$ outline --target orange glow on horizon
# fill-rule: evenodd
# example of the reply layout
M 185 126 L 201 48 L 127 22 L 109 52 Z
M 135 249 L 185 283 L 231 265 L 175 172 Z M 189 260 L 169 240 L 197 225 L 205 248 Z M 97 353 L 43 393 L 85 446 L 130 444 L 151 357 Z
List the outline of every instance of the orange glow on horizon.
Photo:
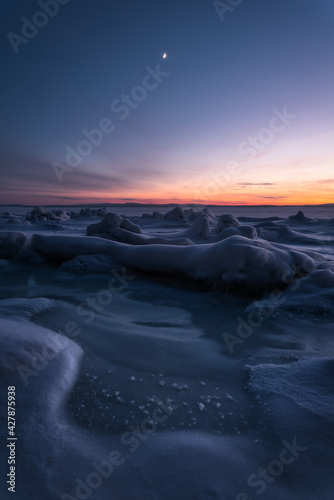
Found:
M 261 205 L 290 206 L 334 204 L 334 179 L 324 179 L 300 181 L 289 182 L 285 179 L 271 178 L 268 174 L 261 178 L 268 182 L 256 182 L 252 176 L 238 178 L 231 182 L 219 185 L 209 179 L 207 183 L 199 178 L 193 178 L 190 184 L 175 178 L 174 185 L 171 180 L 167 185 L 158 183 L 145 186 L 145 191 L 140 184 L 133 185 L 116 193 L 111 191 L 97 189 L 93 190 L 86 189 L 77 191 L 64 183 L 64 189 L 44 190 L 42 195 L 40 189 L 32 188 L 23 199 L 18 192 L 16 197 L 14 191 L 9 191 L 2 199 L 2 204 L 23 204 L 31 206 L 42 205 L 63 205 L 117 203 L 167 204 L 202 205 L 257 206 Z
M 121 194 L 117 196 L 113 196 L 108 193 L 102 194 L 82 193 L 79 200 L 76 193 L 73 197 L 73 202 L 70 195 L 68 203 L 64 200 L 56 202 L 54 198 L 50 194 L 45 200 L 44 204 L 51 204 L 50 200 L 53 198 L 52 204 L 85 204 L 121 203 L 135 203 L 164 205 L 173 204 L 187 205 L 196 204 L 201 205 L 252 206 L 264 205 L 287 206 L 319 205 L 326 204 L 334 204 L 334 196 L 331 194 L 320 194 L 308 195 L 304 193 L 294 193 L 269 197 L 261 195 L 251 194 L 244 196 L 240 193 L 228 194 L 223 198 L 216 198 L 210 199 L 203 197 L 195 197 L 193 198 L 185 196 L 170 196 L 169 198 L 167 193 L 148 196 L 136 197 L 131 196 L 127 193 Z
M 86 192 L 82 193 L 67 193 L 66 198 L 57 193 L 44 193 L 44 196 L 39 195 L 38 198 L 33 194 L 27 198 L 25 202 L 20 201 L 18 204 L 31 206 L 42 205 L 62 205 L 115 203 L 119 204 L 128 203 L 135 203 L 165 205 L 170 204 L 190 205 L 192 204 L 197 205 L 246 206 L 273 205 L 278 206 L 296 206 L 311 205 L 334 204 L 334 192 L 316 193 L 312 194 L 303 192 L 280 193 L 267 195 L 262 192 L 261 195 L 254 193 L 244 193 L 239 191 L 231 193 L 226 192 L 226 196 L 209 198 L 205 196 L 195 196 L 179 195 L 169 196 L 169 193 L 154 193 L 144 196 L 134 196 L 128 193 L 120 193 L 116 196 L 109 193 L 90 193 Z M 2 205 L 6 204 L 5 198 Z M 6 203 L 15 204 L 13 201 Z

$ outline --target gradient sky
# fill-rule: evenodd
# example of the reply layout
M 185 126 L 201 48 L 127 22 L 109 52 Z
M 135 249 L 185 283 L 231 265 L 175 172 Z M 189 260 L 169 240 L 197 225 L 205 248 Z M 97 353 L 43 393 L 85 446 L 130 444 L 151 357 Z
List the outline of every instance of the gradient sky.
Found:
M 3 69 L 1 81 L 1 172 L 0 203 L 53 204 L 120 202 L 130 201 L 229 204 L 310 204 L 334 202 L 334 63 L 334 0 L 244 0 L 237 6 L 219 14 L 211 0 L 94 0 L 68 0 L 53 17 L 34 16 L 41 8 L 37 1 L 12 0 L 1 4 L 1 34 L 0 47 Z M 75 150 L 84 137 L 82 130 L 95 130 L 106 117 L 112 122 L 99 145 L 92 145 L 90 154 L 79 159 L 80 163 L 74 169 L 66 160 L 68 146 Z M 44 24 L 32 37 L 22 39 L 23 17 Z M 148 66 L 154 71 L 158 64 L 165 75 L 160 83 L 148 76 Z M 128 111 L 118 109 L 123 96 L 131 95 Z M 142 91 L 143 80 L 151 89 Z M 55 161 L 64 166 L 55 170 Z M 138 98 L 137 102 L 131 97 L 133 91 Z

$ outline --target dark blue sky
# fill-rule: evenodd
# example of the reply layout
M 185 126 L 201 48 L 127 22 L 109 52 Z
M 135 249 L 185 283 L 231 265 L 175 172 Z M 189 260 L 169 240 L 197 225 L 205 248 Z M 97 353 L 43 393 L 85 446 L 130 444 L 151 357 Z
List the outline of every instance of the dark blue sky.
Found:
M 131 200 L 239 203 L 312 203 L 333 201 L 334 65 L 334 3 L 330 0 L 244 0 L 220 19 L 212 1 L 201 0 L 138 1 L 70 0 L 52 17 L 35 15 L 43 10 L 37 1 L 13 1 L 1 6 L 1 32 L 0 47 L 4 69 L 1 81 L 2 120 L 1 125 L 1 174 L 0 203 L 57 203 Z M 113 131 L 103 135 L 101 144 L 91 146 L 91 154 L 80 158 L 80 164 L 74 168 L 66 161 L 67 145 L 76 150 L 79 142 L 86 139 L 81 130 L 95 129 L 105 117 L 112 121 Z M 154 71 L 158 64 L 165 75 L 153 90 L 135 90 L 138 99 L 125 115 L 111 110 L 111 103 L 141 86 L 150 66 Z M 10 33 L 22 36 L 23 18 L 44 24 L 33 37 L 17 45 Z M 291 118 L 280 131 L 269 131 L 274 109 L 281 114 L 285 107 Z M 232 159 L 243 166 L 236 171 L 225 170 Z M 55 162 L 66 166 L 57 177 L 52 166 Z M 260 137 L 251 149 L 245 147 L 251 137 Z M 150 77 L 150 87 L 157 81 Z

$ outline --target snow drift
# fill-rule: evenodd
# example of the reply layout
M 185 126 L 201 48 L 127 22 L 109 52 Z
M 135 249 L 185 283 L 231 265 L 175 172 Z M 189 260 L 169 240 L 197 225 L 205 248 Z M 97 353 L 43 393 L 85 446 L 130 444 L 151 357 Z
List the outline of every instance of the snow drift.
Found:
M 317 268 L 319 264 L 328 260 L 318 254 L 293 250 L 283 245 L 275 244 L 259 240 L 254 240 L 240 236 L 232 236 L 222 241 L 215 243 L 186 246 L 164 245 L 128 245 L 96 237 L 76 237 L 34 234 L 28 245 L 29 249 L 44 257 L 61 263 L 81 255 L 108 255 L 115 263 L 138 270 L 184 275 L 190 278 L 220 285 L 224 287 L 239 288 L 254 292 L 262 292 L 277 286 L 286 286 L 287 282 L 297 276 L 297 269 L 302 269 L 305 275 Z

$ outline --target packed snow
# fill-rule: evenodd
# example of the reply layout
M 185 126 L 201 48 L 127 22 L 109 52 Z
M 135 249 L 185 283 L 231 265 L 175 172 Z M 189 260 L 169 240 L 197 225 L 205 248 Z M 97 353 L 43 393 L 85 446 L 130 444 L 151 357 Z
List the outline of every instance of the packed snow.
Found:
M 19 404 L 17 422 L 20 445 L 17 473 L 20 479 L 16 495 L 17 500 L 77 500 L 82 497 L 103 500 L 171 500 L 252 500 L 265 491 L 264 497 L 279 500 L 333 500 L 334 432 L 334 368 L 334 207 L 290 207 L 106 206 L 56 207 L 0 207 L 0 348 L 1 395 L 5 401 L 8 386 L 15 385 Z M 6 464 L 6 449 L 2 446 L 1 459 Z M 6 419 L 6 409 L 3 405 L 0 418 Z M 268 481 L 258 475 L 266 469 Z M 279 461 L 286 456 L 288 464 Z

